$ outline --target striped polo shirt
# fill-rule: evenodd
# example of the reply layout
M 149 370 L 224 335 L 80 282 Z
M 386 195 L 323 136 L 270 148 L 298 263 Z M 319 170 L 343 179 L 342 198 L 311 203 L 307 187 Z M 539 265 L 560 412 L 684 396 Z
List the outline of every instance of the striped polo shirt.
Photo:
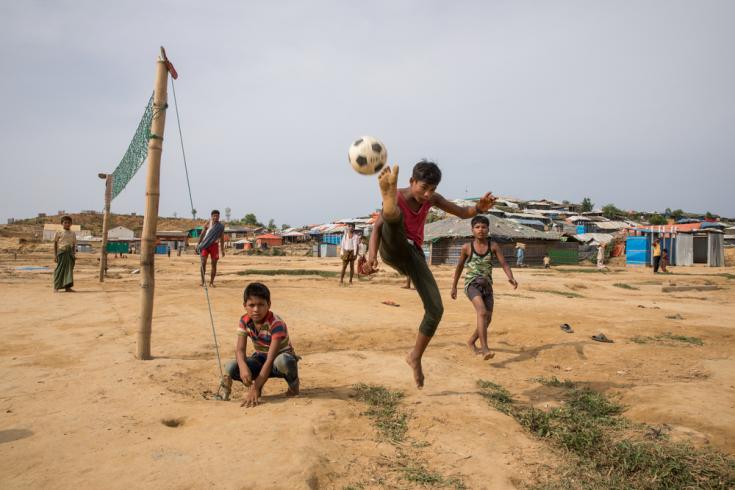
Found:
M 278 342 L 279 346 L 277 353 L 290 352 L 292 349 L 285 322 L 271 311 L 269 311 L 264 320 L 259 330 L 256 327 L 255 323 L 247 314 L 241 317 L 238 329 L 238 335 L 247 336 L 252 340 L 255 352 L 262 355 L 267 355 L 272 342 Z

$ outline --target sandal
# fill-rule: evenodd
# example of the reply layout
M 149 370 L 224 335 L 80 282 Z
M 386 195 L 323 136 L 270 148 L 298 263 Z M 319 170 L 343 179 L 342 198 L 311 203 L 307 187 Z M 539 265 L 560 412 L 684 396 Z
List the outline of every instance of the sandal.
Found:
M 592 336 L 591 338 L 596 341 L 601 342 L 609 343 L 613 343 L 614 341 L 610 339 L 603 333 L 599 333 L 597 334 Z
M 560 329 L 565 332 L 568 333 L 574 333 L 574 331 L 572 327 L 569 324 L 565 323 L 561 325 L 560 324 Z

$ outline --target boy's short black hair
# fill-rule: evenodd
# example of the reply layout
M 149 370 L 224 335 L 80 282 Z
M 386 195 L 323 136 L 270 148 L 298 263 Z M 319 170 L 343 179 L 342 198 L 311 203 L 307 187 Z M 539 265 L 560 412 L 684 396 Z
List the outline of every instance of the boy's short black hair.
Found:
M 244 304 L 251 297 L 264 299 L 270 305 L 270 292 L 267 286 L 259 282 L 252 282 L 244 289 L 244 293 L 243 298 Z
M 214 215 L 215 214 L 219 215 L 221 214 L 219 210 L 216 209 L 212 210 L 212 211 L 210 215 Z
M 482 223 L 489 227 L 489 220 L 486 216 L 482 215 L 477 215 L 471 219 L 471 227 L 473 227 L 478 223 Z
M 436 163 L 425 160 L 422 160 L 414 165 L 411 178 L 415 181 L 419 181 L 424 182 L 430 185 L 437 185 L 440 183 L 442 175 L 441 171 Z
M 60 221 L 62 224 L 66 221 L 68 221 L 71 223 L 73 222 L 71 216 L 67 215 L 63 215 L 65 216 L 62 216 Z

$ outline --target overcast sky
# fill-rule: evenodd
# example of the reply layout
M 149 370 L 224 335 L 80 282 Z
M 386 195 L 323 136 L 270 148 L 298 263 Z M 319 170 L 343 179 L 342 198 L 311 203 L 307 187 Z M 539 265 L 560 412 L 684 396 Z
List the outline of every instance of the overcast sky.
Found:
M 152 91 L 158 45 L 164 45 L 180 76 L 176 86 L 195 206 L 203 216 L 213 208 L 231 208 L 234 218 L 253 211 L 260 220 L 297 225 L 366 214 L 380 205 L 376 181 L 353 172 L 347 161 L 347 146 L 359 135 L 375 135 L 386 143 L 390 161 L 401 164 L 401 184 L 407 183 L 412 164 L 424 157 L 437 161 L 445 174 L 438 191 L 449 198 L 477 196 L 488 190 L 500 195 L 578 201 L 589 195 L 598 207 L 611 202 L 624 209 L 663 210 L 667 207 L 735 216 L 735 1 L 718 1 L 441 1 L 323 2 L 79 1 L 5 1 L 0 2 L 0 160 L 3 188 L 0 198 L 0 219 L 103 207 L 103 183 L 95 174 L 114 170 L 124 153 Z M 160 215 L 189 215 L 188 195 L 173 109 L 168 114 L 162 165 Z M 112 204 L 113 212 L 143 212 L 145 199 L 145 168 Z

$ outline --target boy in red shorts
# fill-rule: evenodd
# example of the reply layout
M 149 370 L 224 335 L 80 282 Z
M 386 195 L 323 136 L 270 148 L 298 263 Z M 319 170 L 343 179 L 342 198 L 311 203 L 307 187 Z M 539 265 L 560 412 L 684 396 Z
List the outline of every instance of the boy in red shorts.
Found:
M 206 223 L 197 243 L 196 249 L 197 253 L 201 255 L 201 286 L 204 286 L 205 282 L 207 259 L 210 255 L 212 260 L 212 267 L 209 285 L 211 287 L 215 287 L 214 282 L 216 275 L 217 267 L 217 263 L 220 257 L 220 252 L 222 257 L 225 257 L 224 242 L 224 225 L 219 221 L 220 213 L 217 209 L 211 212 L 211 220 Z

